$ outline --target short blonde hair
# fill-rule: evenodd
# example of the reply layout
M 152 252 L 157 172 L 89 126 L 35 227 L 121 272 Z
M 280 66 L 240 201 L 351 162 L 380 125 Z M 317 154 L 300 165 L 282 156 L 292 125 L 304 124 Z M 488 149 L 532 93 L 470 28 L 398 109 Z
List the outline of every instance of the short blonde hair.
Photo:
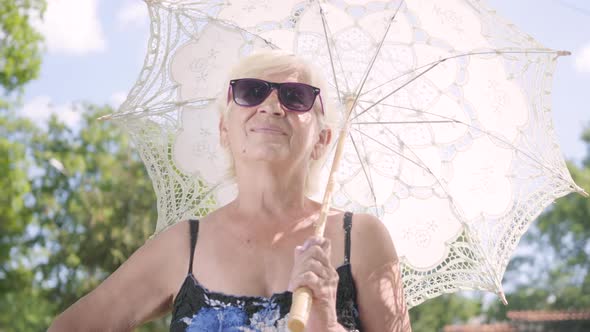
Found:
M 259 51 L 241 59 L 231 70 L 226 82 L 232 79 L 248 77 L 256 78 L 264 75 L 295 72 L 302 76 L 298 80 L 319 88 L 322 99 L 324 111 L 323 116 L 318 96 L 312 109 L 317 115 L 319 130 L 332 129 L 332 140 L 321 157 L 310 161 L 309 169 L 304 188 L 305 195 L 310 196 L 318 191 L 320 172 L 331 147 L 335 140 L 335 125 L 337 121 L 337 114 L 328 95 L 328 84 L 321 74 L 321 70 L 305 60 L 288 52 L 277 50 Z M 220 115 L 224 117 L 229 113 L 227 87 L 226 84 L 216 102 Z M 226 175 L 230 180 L 235 181 L 235 168 L 234 161 L 229 149 L 224 148 L 229 161 L 229 165 Z

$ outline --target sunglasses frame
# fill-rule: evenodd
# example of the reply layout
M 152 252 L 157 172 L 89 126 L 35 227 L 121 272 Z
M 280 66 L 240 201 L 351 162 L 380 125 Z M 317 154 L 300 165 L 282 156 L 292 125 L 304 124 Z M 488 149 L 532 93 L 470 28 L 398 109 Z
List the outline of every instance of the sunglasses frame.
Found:
M 323 103 L 319 88 L 312 86 L 308 84 L 297 82 L 287 82 L 281 83 L 271 82 L 255 78 L 242 78 L 238 79 L 234 79 L 230 80 L 229 84 L 227 101 L 229 104 L 230 98 L 230 91 L 232 96 L 233 101 L 238 105 L 244 107 L 254 107 L 259 105 L 263 103 L 270 95 L 273 89 L 277 90 L 277 95 L 280 103 L 283 108 L 289 111 L 304 113 L 310 111 L 315 103 L 316 97 L 320 96 L 319 97 L 322 113 L 323 115 L 324 111 Z M 281 97 L 280 89 L 284 84 L 293 85 L 302 85 L 310 87 L 313 89 L 314 97 L 310 107 L 305 110 L 298 110 L 292 109 L 286 106 Z M 261 82 L 270 88 L 267 94 L 259 103 L 252 105 L 243 105 L 236 101 L 235 93 L 233 94 L 234 85 L 240 80 L 251 80 Z

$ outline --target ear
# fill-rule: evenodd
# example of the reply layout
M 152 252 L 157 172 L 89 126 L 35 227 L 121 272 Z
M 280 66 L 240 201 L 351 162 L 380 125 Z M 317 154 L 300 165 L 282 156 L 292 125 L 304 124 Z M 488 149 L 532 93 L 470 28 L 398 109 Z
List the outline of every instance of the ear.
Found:
M 326 129 L 322 129 L 319 134 L 319 138 L 317 142 L 316 142 L 314 146 L 311 154 L 311 158 L 315 160 L 319 159 L 325 152 L 331 141 L 331 129 L 327 128 Z
M 225 116 L 221 114 L 220 118 L 219 123 L 220 143 L 222 147 L 227 147 L 229 144 L 228 130 L 226 126 L 225 120 Z

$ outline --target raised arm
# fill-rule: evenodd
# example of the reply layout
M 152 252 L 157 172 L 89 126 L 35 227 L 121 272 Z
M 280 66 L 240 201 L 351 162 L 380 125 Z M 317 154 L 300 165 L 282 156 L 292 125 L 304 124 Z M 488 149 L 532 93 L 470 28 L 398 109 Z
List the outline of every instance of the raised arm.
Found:
M 148 241 L 94 290 L 80 299 L 56 318 L 50 327 L 48 331 L 130 331 L 143 323 L 161 316 L 170 311 L 172 302 L 172 297 L 180 286 L 186 273 L 185 269 L 188 264 L 189 241 L 188 236 L 188 226 L 186 221 L 175 225 Z
M 366 214 L 355 214 L 355 220 L 352 230 L 352 247 L 351 262 L 357 290 L 357 295 L 362 331 L 367 332 L 411 332 L 410 320 L 404 295 L 398 257 L 388 231 L 384 224 L 374 216 Z

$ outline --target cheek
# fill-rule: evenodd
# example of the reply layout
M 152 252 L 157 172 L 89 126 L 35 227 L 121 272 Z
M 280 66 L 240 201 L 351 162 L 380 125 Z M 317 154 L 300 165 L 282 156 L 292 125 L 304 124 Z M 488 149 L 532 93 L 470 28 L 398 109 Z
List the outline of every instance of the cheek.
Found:
M 300 140 L 303 141 L 309 145 L 313 146 L 317 140 L 317 136 L 319 132 L 319 126 L 318 119 L 313 116 L 310 112 L 309 112 L 299 115 L 297 126 L 299 126 L 299 132 L 301 133 Z
M 235 116 L 235 114 L 230 114 L 228 110 L 225 116 L 226 121 L 225 122 L 225 126 L 226 130 L 224 134 L 224 142 L 226 145 L 226 147 L 231 149 L 236 146 L 236 144 L 243 140 L 244 132 L 243 134 L 242 126 L 240 126 L 239 121 Z
M 299 115 L 299 119 L 301 122 L 308 123 L 312 123 L 310 122 L 314 119 L 313 118 L 311 110 L 310 112 L 306 112 Z
M 297 124 L 300 128 L 305 129 L 315 129 L 313 128 L 315 125 L 316 119 L 312 116 L 311 112 L 307 112 L 302 114 L 298 114 L 297 119 Z
M 297 113 L 296 118 L 293 124 L 294 129 L 295 129 L 303 135 L 300 136 L 307 136 L 307 132 L 311 129 L 311 125 L 313 124 L 313 120 L 311 116 L 310 116 L 308 111 L 308 113 L 298 114 Z
M 247 111 L 236 107 L 229 107 L 226 113 L 227 125 L 228 129 L 230 133 L 235 133 L 242 130 L 244 124 L 248 115 Z

